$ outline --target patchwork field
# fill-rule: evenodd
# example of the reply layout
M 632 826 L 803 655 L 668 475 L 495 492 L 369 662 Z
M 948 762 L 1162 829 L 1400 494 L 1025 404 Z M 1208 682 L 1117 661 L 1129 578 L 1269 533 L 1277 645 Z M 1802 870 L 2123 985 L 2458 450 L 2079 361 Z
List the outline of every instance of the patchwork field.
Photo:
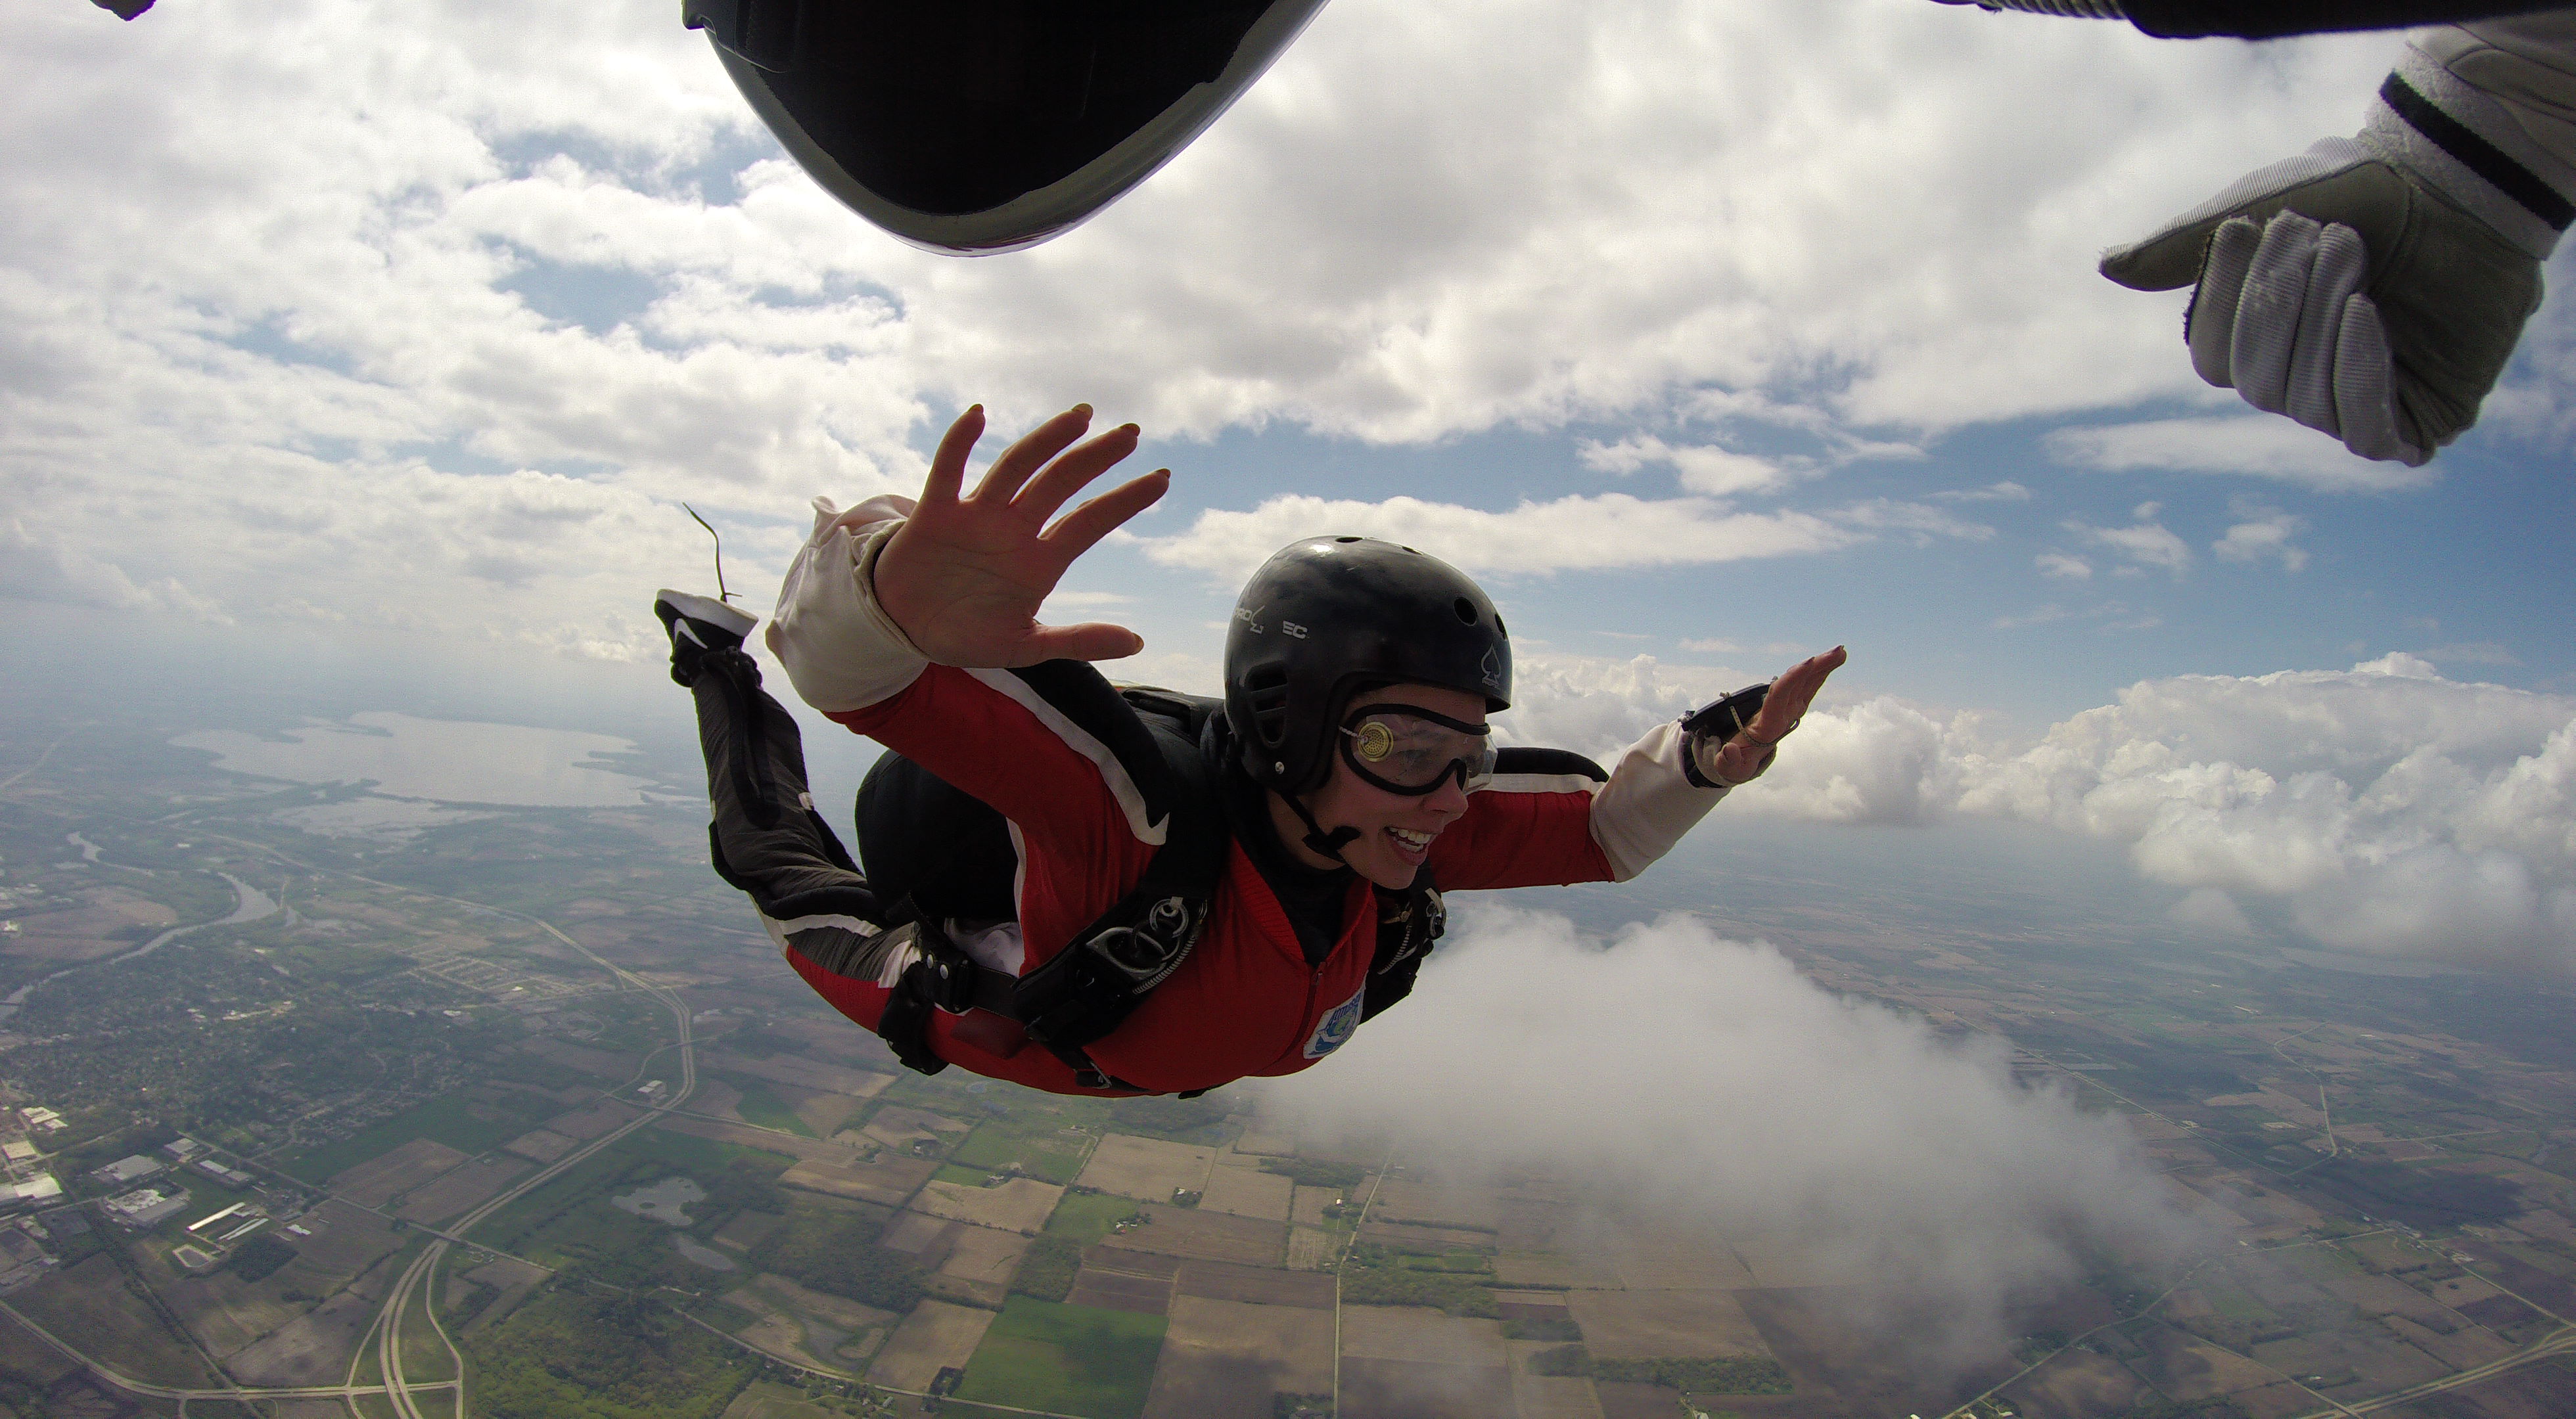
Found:
M 1091 1249 L 1077 1273 L 1068 1302 L 1082 1306 L 1129 1311 L 1137 1314 L 1162 1315 L 1168 1310 L 1180 1262 L 1178 1258 L 1105 1246 Z
M 1077 1180 L 1084 1186 L 1145 1201 L 1170 1202 L 1176 1189 L 1198 1190 L 1204 1187 L 1215 1155 L 1214 1149 L 1112 1133 L 1104 1135 Z
M 1208 1173 L 1200 1209 L 1284 1222 L 1289 1219 L 1295 1186 L 1289 1178 L 1259 1168 L 1257 1159 L 1225 1154 Z
M 7 940 L 5 956 L 50 966 L 80 962 L 135 949 L 141 942 L 137 936 L 177 924 L 178 914 L 165 904 L 120 886 L 106 886 L 87 890 L 83 906 L 16 917 L 21 933 Z
M 636 1106 L 611 1099 L 601 1099 L 588 1106 L 546 1121 L 544 1127 L 556 1134 L 579 1141 L 590 1141 L 633 1121 L 641 1110 Z
M 782 1186 L 889 1206 L 902 1206 L 931 1176 L 939 1166 L 931 1160 L 889 1160 L 867 1163 L 805 1158 L 786 1171 L 779 1179 Z
M 345 1170 L 331 1177 L 327 1186 L 336 1194 L 364 1207 L 381 1207 L 397 1193 L 408 1193 L 467 1161 L 469 1154 L 428 1139 L 415 1139 L 374 1160 Z
M 150 1383 L 178 1386 L 201 1386 L 213 1382 L 197 1358 L 126 1285 L 113 1260 L 102 1254 L 63 1270 L 9 1297 L 9 1303 L 41 1326 L 127 1374 Z
M 1127 1249 L 1260 1266 L 1277 1266 L 1282 1259 L 1287 1229 L 1277 1222 L 1147 1203 L 1140 1209 L 1151 1219 L 1148 1225 L 1132 1228 L 1119 1238 L 1119 1244 Z
M 964 1381 L 956 1391 L 958 1399 L 1045 1409 L 1097 1419 L 1135 1419 L 1144 1409 L 1167 1328 L 1163 1317 L 1013 1297 L 990 1327 L 966 1368 Z
M 945 1366 L 965 1366 L 996 1319 L 996 1312 L 929 1300 L 922 1302 L 887 1341 L 869 1368 L 868 1378 L 877 1383 L 914 1391 L 923 1391 Z
M 488 1157 L 470 1162 L 412 1191 L 398 1215 L 409 1220 L 434 1224 L 459 1214 L 497 1194 L 513 1180 L 530 1170 L 530 1164 L 517 1158 Z
M 1061 1187 L 1026 1178 L 1014 1178 L 992 1187 L 975 1187 L 935 1180 L 923 1185 L 912 1205 L 920 1211 L 989 1228 L 1033 1234 L 1043 1228 L 1065 1191 Z
M 1722 1290 L 1572 1291 L 1566 1301 L 1590 1351 L 1601 1359 L 1696 1358 L 1743 1358 L 1769 1355 L 1759 1332 L 1733 1292 Z
M 896 1081 L 892 1074 L 867 1071 L 791 1055 L 760 1058 L 718 1050 L 707 1055 L 701 1068 L 738 1074 L 813 1091 L 871 1100 Z
M 1330 1394 L 1333 1380 L 1333 1321 L 1329 1301 L 1320 1309 L 1265 1305 L 1185 1295 L 1172 1300 L 1161 1358 L 1144 1411 L 1145 1419 L 1273 1419 L 1275 1394 Z
M 578 1146 L 576 1140 L 546 1129 L 537 1129 L 505 1145 L 505 1150 L 541 1164 L 551 1163 Z

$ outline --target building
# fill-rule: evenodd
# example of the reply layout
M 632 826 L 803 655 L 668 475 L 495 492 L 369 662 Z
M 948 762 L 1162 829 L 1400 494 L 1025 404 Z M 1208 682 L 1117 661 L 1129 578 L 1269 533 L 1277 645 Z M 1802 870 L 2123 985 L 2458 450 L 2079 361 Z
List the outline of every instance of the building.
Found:
M 150 1157 L 138 1154 L 129 1156 L 93 1170 L 91 1176 L 104 1185 L 110 1187 L 129 1187 L 133 1184 L 157 1175 L 164 1171 L 163 1165 Z
M 42 1174 L 24 1181 L 0 1184 L 0 1213 L 24 1207 L 40 1205 L 60 1198 L 64 1192 L 59 1181 L 50 1174 Z
M 254 1186 L 257 1179 L 252 1175 L 217 1162 L 211 1157 L 199 1157 L 187 1164 L 190 1168 L 229 1188 L 240 1190 Z
M 30 1106 L 20 1110 L 21 1119 L 30 1130 L 57 1131 L 67 1126 L 56 1112 L 48 1108 Z
M 106 1200 L 102 1205 L 112 1220 L 131 1230 L 145 1230 L 179 1214 L 188 1204 L 191 1195 L 182 1189 L 169 1196 L 157 1189 L 143 1187 Z
M 163 1145 L 161 1151 L 175 1161 L 184 1163 L 205 1151 L 205 1145 L 186 1137 L 180 1137 L 168 1144 Z
M 41 1151 L 33 1142 L 23 1139 L 18 1139 L 0 1143 L 0 1159 L 12 1164 L 32 1163 L 40 1157 Z

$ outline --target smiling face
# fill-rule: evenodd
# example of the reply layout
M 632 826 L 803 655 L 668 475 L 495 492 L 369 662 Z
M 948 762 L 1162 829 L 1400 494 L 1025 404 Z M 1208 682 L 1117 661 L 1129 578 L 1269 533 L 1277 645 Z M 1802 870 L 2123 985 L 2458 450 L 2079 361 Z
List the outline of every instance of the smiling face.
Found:
M 1332 774 L 1323 786 L 1305 797 L 1306 807 L 1327 833 L 1346 826 L 1360 834 L 1342 849 L 1341 860 L 1376 886 L 1399 891 L 1410 887 L 1429 854 L 1432 840 L 1467 811 L 1468 797 L 1455 772 L 1443 778 L 1437 790 L 1411 797 L 1371 784 L 1354 772 L 1337 746 L 1331 756 Z M 1486 718 L 1485 700 L 1477 695 L 1429 686 L 1397 685 L 1367 692 L 1362 698 L 1371 705 L 1409 705 L 1468 725 L 1482 725 Z M 1302 845 L 1306 829 L 1279 794 L 1270 794 L 1271 814 L 1281 840 L 1297 860 L 1316 869 L 1337 865 Z

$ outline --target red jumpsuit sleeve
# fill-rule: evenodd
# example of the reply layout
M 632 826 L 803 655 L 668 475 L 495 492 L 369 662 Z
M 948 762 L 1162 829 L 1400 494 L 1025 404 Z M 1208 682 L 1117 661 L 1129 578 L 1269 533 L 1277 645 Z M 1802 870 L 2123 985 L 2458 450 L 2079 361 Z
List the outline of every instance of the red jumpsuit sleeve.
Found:
M 1591 832 L 1592 793 L 1575 790 L 1556 792 L 1481 791 L 1471 796 L 1469 811 L 1435 839 L 1428 865 L 1434 882 L 1443 890 L 1476 890 L 1611 880 L 1613 867 Z

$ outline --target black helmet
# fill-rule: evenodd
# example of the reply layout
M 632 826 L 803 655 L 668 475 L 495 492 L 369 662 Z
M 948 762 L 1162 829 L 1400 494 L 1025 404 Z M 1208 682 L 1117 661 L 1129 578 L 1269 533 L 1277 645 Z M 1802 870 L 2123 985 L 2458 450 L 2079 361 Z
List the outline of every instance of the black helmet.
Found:
M 1258 783 L 1292 797 L 1318 787 L 1330 773 L 1330 744 L 1337 718 L 1356 688 L 1398 682 L 1446 688 L 1484 697 L 1489 713 L 1509 707 L 1512 659 L 1503 621 L 1487 595 L 1465 573 L 1413 548 L 1353 535 L 1304 539 L 1276 553 L 1250 579 L 1239 598 L 1227 639 L 1224 667 L 1226 717 L 1242 752 L 1244 768 Z
M 795 160 L 832 195 L 873 223 L 917 247 L 957 254 L 987 254 L 1032 246 L 1081 222 L 1154 172 L 1216 119 L 1296 37 L 1324 0 L 683 0 L 684 23 L 708 32 L 728 73 Z

